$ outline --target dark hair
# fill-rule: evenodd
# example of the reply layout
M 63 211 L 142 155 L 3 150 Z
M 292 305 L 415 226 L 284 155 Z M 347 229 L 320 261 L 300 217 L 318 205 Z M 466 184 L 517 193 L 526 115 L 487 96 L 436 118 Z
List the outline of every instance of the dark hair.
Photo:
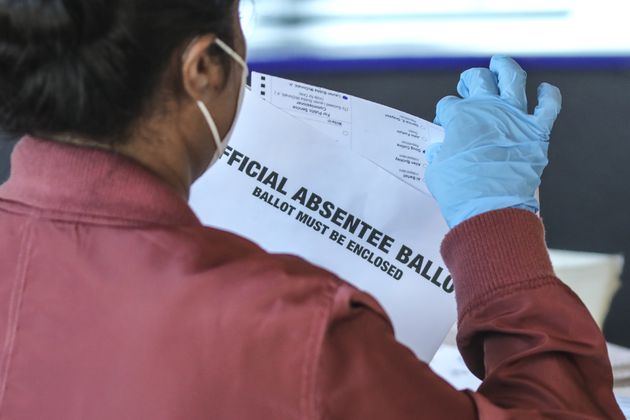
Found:
M 109 143 L 123 140 L 123 135 L 133 122 L 145 112 L 171 62 L 173 55 L 187 41 L 200 34 L 213 33 L 229 42 L 233 42 L 233 10 L 237 0 L 0 0 L 0 130 L 16 134 L 48 134 L 67 133 Z M 221 54 L 214 46 L 210 53 Z

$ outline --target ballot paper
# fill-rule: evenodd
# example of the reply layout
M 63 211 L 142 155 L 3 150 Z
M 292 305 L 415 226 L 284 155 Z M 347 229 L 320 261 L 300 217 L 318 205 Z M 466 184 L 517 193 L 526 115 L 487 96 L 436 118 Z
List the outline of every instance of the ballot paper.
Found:
M 434 200 L 348 148 L 340 146 L 322 132 L 247 92 L 241 116 L 234 132 L 230 146 L 222 157 L 192 188 L 191 205 L 204 224 L 238 234 L 253 241 L 269 252 L 294 254 L 324 268 L 376 297 L 391 318 L 397 338 L 413 350 L 420 359 L 430 361 L 456 319 L 453 281 L 440 256 L 439 246 L 448 229 Z
M 481 384 L 481 380 L 471 373 L 466 364 L 457 347 L 453 345 L 442 345 L 437 352 L 430 364 L 431 369 L 455 388 L 459 390 L 471 390 L 476 391 Z
M 428 192 L 424 183 L 424 174 L 427 166 L 426 151 L 428 145 L 443 141 L 444 133 L 442 128 L 413 115 L 353 96 L 318 87 L 259 73 L 252 73 L 252 92 L 273 105 L 313 126 L 341 146 L 346 147 L 383 168 L 416 189 Z

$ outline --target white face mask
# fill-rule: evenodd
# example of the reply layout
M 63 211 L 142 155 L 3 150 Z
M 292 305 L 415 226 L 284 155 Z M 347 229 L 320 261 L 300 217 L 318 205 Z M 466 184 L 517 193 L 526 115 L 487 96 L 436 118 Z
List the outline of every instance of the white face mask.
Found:
M 243 58 L 238 55 L 235 51 L 220 39 L 216 37 L 215 43 L 242 67 L 242 77 L 237 105 L 236 113 L 232 125 L 229 130 L 224 139 L 221 139 L 217 126 L 206 105 L 201 101 L 197 101 L 197 105 L 204 117 L 210 129 L 216 146 L 216 150 L 209 167 L 213 166 L 222 155 L 227 147 L 234 130 L 243 102 L 247 80 L 249 73 L 249 69 L 247 64 Z

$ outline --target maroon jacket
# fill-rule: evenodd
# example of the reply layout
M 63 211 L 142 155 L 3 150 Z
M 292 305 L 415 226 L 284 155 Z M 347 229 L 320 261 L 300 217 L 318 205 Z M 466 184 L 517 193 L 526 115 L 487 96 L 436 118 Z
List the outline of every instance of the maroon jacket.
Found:
M 612 378 L 603 338 L 580 300 L 554 277 L 544 242 L 543 228 L 538 218 L 526 211 L 506 210 L 483 215 L 462 224 L 447 236 L 442 253 L 455 279 L 459 309 L 459 346 L 471 370 L 486 379 L 478 392 L 457 392 L 395 340 L 389 319 L 374 299 L 330 274 L 294 257 L 268 254 L 246 240 L 202 226 L 184 201 L 154 176 L 127 159 L 109 153 L 24 138 L 14 152 L 12 179 L 0 189 L 0 420 L 331 419 L 538 419 L 623 418 L 612 396 Z

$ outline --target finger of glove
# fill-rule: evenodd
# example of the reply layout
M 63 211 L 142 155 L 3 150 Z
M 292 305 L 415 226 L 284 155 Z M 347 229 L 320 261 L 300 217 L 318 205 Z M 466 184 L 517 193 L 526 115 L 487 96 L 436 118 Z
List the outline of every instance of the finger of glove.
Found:
M 524 112 L 527 112 L 527 101 L 526 88 L 527 74 L 516 61 L 508 57 L 502 56 L 496 56 L 491 59 L 490 66 L 490 70 L 496 75 L 498 82 L 498 87 L 501 98 Z
M 538 104 L 534 111 L 534 118 L 541 128 L 550 133 L 562 107 L 562 95 L 560 90 L 556 87 L 547 83 L 542 83 L 538 89 Z
M 441 142 L 431 144 L 426 148 L 425 153 L 425 157 L 430 166 L 434 161 L 435 161 L 442 148 L 443 143 Z
M 436 109 L 436 114 L 435 123 L 441 126 L 445 126 L 452 118 L 454 114 L 455 110 L 455 105 L 463 100 L 462 99 L 454 96 L 447 96 L 438 102 Z
M 488 68 L 473 68 L 462 73 L 457 89 L 459 94 L 464 98 L 485 95 L 490 95 L 499 96 L 499 91 L 496 77 Z

